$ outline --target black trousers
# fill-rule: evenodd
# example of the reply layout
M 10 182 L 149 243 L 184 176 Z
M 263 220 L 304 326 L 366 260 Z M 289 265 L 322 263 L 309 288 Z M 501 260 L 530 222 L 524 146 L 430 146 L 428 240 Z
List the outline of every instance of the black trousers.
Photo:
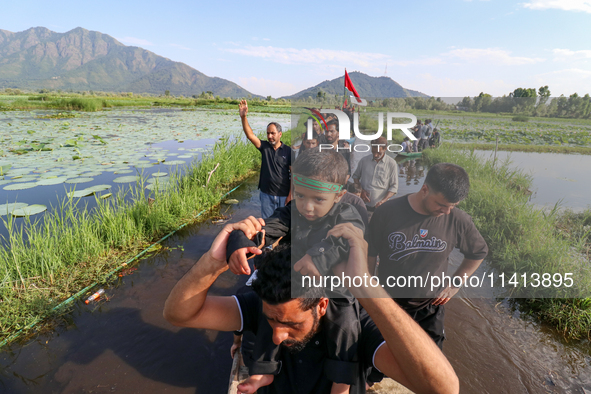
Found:
M 415 311 L 407 311 L 409 314 L 424 330 L 435 342 L 441 350 L 445 339 L 444 326 L 444 305 L 434 305 L 430 304 L 425 307 Z

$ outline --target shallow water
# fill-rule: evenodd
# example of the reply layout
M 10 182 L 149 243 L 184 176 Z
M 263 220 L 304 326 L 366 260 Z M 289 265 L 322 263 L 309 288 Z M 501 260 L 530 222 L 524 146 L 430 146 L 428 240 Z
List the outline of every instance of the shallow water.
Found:
M 88 306 L 78 302 L 68 324 L 63 324 L 52 333 L 4 349 L 0 356 L 0 393 L 53 393 L 108 392 L 142 393 L 153 392 L 190 393 L 226 393 L 231 360 L 230 359 L 231 333 L 174 328 L 161 318 L 164 300 L 176 282 L 206 250 L 221 227 L 207 223 L 187 227 L 164 243 L 170 249 L 142 261 L 132 275 L 121 278 L 115 286 L 105 287 L 108 299 Z M 591 392 L 591 347 L 588 341 L 566 344 L 557 333 L 513 311 L 509 305 L 488 299 L 457 299 L 450 301 L 446 308 L 446 341 L 443 349 L 461 379 L 461 393 L 584 393 L 583 388 Z M 253 178 L 230 196 L 240 200 L 240 204 L 221 209 L 235 221 L 260 212 L 256 187 L 257 179 Z M 401 166 L 399 196 L 416 191 L 422 184 L 426 170 L 418 159 Z M 212 291 L 218 294 L 232 294 L 246 279 L 227 273 L 217 280 Z M 453 253 L 452 266 L 460 265 L 461 254 Z
M 511 160 L 511 167 L 521 168 L 526 174 L 531 174 L 533 178 L 531 202 L 540 207 L 552 209 L 557 202 L 562 207 L 571 209 L 575 211 L 583 211 L 591 206 L 591 155 L 546 153 L 524 152 L 509 152 L 501 151 L 497 153 L 497 161 Z M 487 158 L 494 158 L 494 152 L 488 151 L 476 151 L 479 156 Z

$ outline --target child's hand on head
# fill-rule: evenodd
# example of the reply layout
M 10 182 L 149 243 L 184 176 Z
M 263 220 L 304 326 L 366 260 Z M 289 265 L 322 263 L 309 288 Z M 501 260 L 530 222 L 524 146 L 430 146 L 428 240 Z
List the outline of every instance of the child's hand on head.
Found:
M 294 270 L 298 272 L 303 275 L 321 277 L 320 273 L 314 264 L 311 257 L 307 253 L 303 258 L 298 261 L 294 266 Z
M 257 255 L 262 253 L 261 250 L 256 247 L 247 247 L 236 250 L 229 258 L 228 265 L 230 269 L 234 274 L 239 275 L 243 274 L 246 275 L 250 275 L 251 271 L 247 259 L 248 254 L 253 254 Z

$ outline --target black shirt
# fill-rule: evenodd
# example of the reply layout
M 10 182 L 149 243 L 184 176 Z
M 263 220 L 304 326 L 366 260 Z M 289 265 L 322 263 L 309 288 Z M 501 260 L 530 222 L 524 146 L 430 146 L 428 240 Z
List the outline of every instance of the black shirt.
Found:
M 288 196 L 290 188 L 290 178 L 289 169 L 291 165 L 292 151 L 290 147 L 282 143 L 276 151 L 268 141 L 261 141 L 261 145 L 258 149 L 262 155 L 262 159 L 259 183 L 258 188 L 264 193 L 274 196 Z
M 379 256 L 380 260 L 378 277 L 388 292 L 403 307 L 408 310 L 414 310 L 426 305 L 440 292 L 443 286 L 439 286 L 431 291 L 431 276 L 438 276 L 447 271 L 449 255 L 455 247 L 459 248 L 466 258 L 476 260 L 484 259 L 488 252 L 487 244 L 475 226 L 470 216 L 456 207 L 448 214 L 437 217 L 420 214 L 413 210 L 408 200 L 408 195 L 387 201 L 377 208 L 366 232 L 369 256 Z M 407 287 L 397 286 L 388 286 L 388 276 L 404 276 L 407 280 Z M 414 285 L 409 276 L 420 276 L 427 285 L 423 287 Z
M 323 368 L 327 353 L 326 341 L 322 330 L 312 338 L 301 352 L 293 354 L 287 351 L 281 352 L 282 368 L 278 375 L 275 375 L 273 383 L 268 386 L 259 388 L 257 394 L 329 394 L 333 383 L 325 377 Z M 358 352 L 361 375 L 373 365 L 373 358 L 376 351 L 384 340 L 374 323 L 366 312 L 362 311 L 360 318 L 362 332 L 359 341 Z M 242 316 L 242 331 L 250 331 L 256 334 L 259 324 L 269 324 L 262 316 L 262 302 L 254 292 L 245 293 L 236 296 Z

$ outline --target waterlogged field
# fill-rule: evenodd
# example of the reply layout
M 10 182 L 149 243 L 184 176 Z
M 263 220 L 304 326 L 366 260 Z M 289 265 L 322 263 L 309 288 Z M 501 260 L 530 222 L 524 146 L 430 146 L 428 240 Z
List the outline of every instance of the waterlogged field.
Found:
M 437 115 L 433 115 L 434 123 L 442 132 L 443 139 L 447 142 L 471 142 L 492 143 L 499 139 L 499 143 L 506 144 L 539 145 L 549 145 L 583 147 L 591 146 L 591 122 L 574 120 L 566 121 L 556 121 L 532 118 L 527 122 L 513 121 L 509 118 L 501 118 L 497 119 L 469 117 L 457 117 L 447 116 L 441 118 Z
M 27 112 L 0 112 L 0 215 L 24 216 L 38 214 L 55 205 L 66 196 L 77 199 L 87 197 L 109 198 L 121 188 L 136 184 L 142 176 L 146 181 L 145 189 L 165 188 L 171 173 L 195 159 L 199 160 L 202 154 L 211 150 L 216 140 L 241 134 L 241 126 L 237 111 L 179 110 L 161 110 L 114 110 L 97 113 Z M 254 130 L 262 130 L 271 119 L 268 113 L 250 116 Z M 273 120 L 286 123 L 290 120 L 285 116 L 273 115 Z

